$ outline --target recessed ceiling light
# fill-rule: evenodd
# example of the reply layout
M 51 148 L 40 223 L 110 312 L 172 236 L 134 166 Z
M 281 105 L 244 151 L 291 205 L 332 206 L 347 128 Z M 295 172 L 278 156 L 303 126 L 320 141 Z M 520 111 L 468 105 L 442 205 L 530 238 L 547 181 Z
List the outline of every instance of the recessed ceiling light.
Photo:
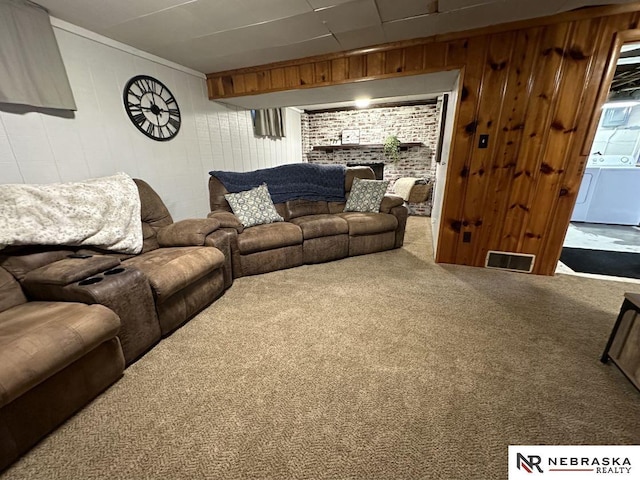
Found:
M 371 102 L 371 99 L 369 98 L 358 98 L 360 99 L 355 99 L 355 106 L 358 108 L 365 108 L 369 106 Z

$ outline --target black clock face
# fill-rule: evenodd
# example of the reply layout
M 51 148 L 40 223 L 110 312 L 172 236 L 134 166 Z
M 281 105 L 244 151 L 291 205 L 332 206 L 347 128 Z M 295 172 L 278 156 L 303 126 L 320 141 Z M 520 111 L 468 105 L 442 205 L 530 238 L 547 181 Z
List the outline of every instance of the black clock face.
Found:
M 158 80 L 146 75 L 139 75 L 130 79 L 123 92 L 123 99 L 125 108 L 130 119 L 139 130 L 150 138 L 160 141 L 166 141 L 175 137 L 180 129 L 181 119 L 179 107 L 174 97 L 168 88 Z

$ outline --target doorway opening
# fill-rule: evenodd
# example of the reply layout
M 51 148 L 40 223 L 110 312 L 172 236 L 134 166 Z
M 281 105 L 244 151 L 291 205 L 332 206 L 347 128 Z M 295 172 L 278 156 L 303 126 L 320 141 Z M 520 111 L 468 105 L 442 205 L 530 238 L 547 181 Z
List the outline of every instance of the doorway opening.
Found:
M 589 153 L 587 164 L 564 243 L 557 272 L 602 275 L 608 278 L 636 279 L 640 284 L 640 41 L 621 45 L 615 71 Z

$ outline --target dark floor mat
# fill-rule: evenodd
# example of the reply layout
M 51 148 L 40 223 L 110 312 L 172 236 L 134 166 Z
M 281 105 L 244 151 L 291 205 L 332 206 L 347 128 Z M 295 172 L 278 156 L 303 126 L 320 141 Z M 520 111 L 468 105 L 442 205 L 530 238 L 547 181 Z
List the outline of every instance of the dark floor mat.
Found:
M 640 253 L 605 251 L 565 247 L 562 250 L 560 261 L 576 272 L 598 274 L 612 276 L 640 279 Z

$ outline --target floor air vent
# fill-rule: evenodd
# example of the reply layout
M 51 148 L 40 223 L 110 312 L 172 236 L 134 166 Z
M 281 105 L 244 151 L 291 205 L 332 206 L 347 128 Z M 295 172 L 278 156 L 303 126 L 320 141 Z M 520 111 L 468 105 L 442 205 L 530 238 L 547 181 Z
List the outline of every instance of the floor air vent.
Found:
M 489 268 L 494 268 L 529 273 L 532 271 L 536 255 L 495 251 L 488 251 L 486 259 L 485 266 Z

